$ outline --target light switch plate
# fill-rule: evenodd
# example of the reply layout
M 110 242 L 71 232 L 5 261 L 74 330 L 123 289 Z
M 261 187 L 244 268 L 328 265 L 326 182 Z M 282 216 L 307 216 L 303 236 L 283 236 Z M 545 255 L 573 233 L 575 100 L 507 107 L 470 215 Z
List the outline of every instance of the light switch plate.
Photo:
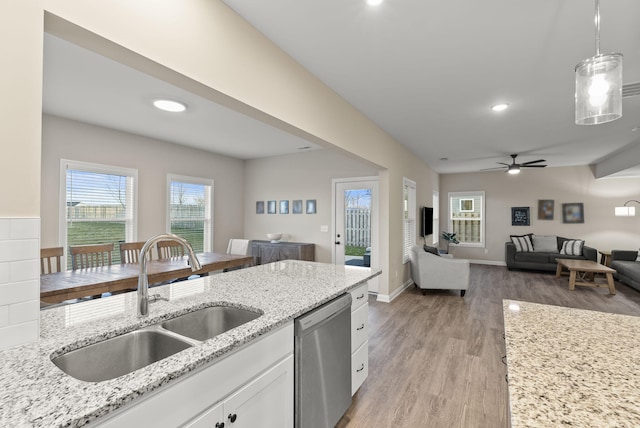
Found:
M 329 230 L 329 229 L 328 225 L 321 225 L 320 227 L 320 231 L 323 232 L 328 232 Z

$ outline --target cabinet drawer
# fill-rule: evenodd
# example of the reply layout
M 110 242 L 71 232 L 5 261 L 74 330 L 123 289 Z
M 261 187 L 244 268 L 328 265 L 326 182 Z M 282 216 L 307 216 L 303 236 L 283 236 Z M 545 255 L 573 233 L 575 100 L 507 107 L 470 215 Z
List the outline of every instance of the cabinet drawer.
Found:
M 367 302 L 368 294 L 368 283 L 364 283 L 351 291 L 352 301 L 352 309 L 351 307 L 352 313 L 356 309 L 362 305 Z
M 365 341 L 352 355 L 352 395 L 354 395 L 360 387 L 368 375 L 368 341 Z
M 351 313 L 351 351 L 352 353 L 362 345 L 368 338 L 368 303 L 366 303 Z

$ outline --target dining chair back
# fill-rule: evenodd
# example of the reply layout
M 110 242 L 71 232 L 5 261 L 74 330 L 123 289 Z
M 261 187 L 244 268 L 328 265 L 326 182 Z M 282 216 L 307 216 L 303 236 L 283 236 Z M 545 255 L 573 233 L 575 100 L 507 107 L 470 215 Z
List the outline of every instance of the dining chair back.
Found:
M 250 240 L 244 239 L 230 239 L 228 245 L 226 253 L 236 255 L 249 255 L 249 248 Z
M 139 263 L 140 259 L 139 258 L 141 250 L 145 243 L 146 242 L 127 242 L 119 244 L 120 248 L 121 264 L 128 264 L 132 263 L 135 264 Z M 151 252 L 147 252 L 147 260 L 151 260 Z
M 157 246 L 158 260 L 167 259 L 173 257 L 181 257 L 185 255 L 185 251 L 183 246 L 177 242 L 171 241 L 158 241 Z
M 64 251 L 63 247 L 54 247 L 52 248 L 42 248 L 40 252 L 41 275 L 43 275 L 62 271 L 61 270 L 61 259 L 63 255 Z
M 114 248 L 114 243 L 107 243 L 109 244 L 85 245 L 74 246 L 70 247 L 70 251 L 72 262 L 72 270 L 96 267 L 110 265 L 112 262 L 112 252 Z

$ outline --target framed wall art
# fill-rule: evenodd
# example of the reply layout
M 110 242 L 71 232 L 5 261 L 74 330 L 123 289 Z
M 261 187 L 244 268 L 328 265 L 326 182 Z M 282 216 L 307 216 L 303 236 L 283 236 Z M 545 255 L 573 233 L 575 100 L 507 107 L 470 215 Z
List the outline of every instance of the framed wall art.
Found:
M 292 214 L 301 214 L 303 213 L 303 209 L 302 200 L 293 200 L 292 203 Z
M 276 202 L 275 200 L 271 200 L 267 202 L 267 213 L 270 214 L 276 214 Z
M 309 214 L 316 214 L 317 207 L 316 206 L 316 200 L 306 200 L 306 213 Z
M 583 203 L 562 203 L 563 219 L 563 223 L 573 223 L 577 224 L 580 223 L 584 223 L 584 208 Z
M 288 214 L 289 212 L 289 200 L 281 200 L 280 203 L 280 214 Z
M 530 207 L 512 207 L 511 210 L 512 226 L 530 226 Z
M 538 220 L 553 220 L 554 216 L 554 200 L 538 200 Z
M 264 201 L 256 201 L 256 214 L 264 214 L 265 210 Z

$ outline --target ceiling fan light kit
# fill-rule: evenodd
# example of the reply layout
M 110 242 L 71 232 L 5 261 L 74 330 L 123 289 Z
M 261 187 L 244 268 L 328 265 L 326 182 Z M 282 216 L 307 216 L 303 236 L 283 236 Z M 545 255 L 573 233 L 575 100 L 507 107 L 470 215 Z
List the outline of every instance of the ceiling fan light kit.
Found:
M 520 173 L 522 168 L 543 168 L 548 165 L 541 165 L 539 164 L 546 161 L 542 159 L 520 163 L 516 163 L 517 154 L 511 154 L 512 162 L 511 164 L 506 163 L 502 162 L 497 162 L 498 164 L 503 165 L 503 167 L 489 168 L 482 170 L 485 171 L 500 169 L 505 169 L 505 173 L 506 172 L 513 175 Z
M 600 21 L 599 0 L 595 0 L 595 22 L 596 44 L 596 55 L 586 59 L 577 64 L 575 68 L 575 123 L 579 125 L 595 125 L 609 122 L 622 117 L 622 81 L 623 55 L 618 53 L 600 54 Z

